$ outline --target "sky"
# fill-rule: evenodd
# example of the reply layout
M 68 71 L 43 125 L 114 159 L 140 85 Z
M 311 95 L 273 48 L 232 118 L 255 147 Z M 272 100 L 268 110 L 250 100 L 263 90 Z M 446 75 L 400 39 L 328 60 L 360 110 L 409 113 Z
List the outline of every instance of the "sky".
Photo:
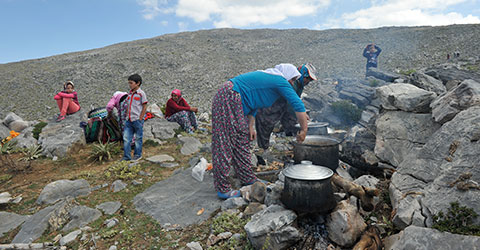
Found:
M 284 29 L 301 28 L 319 30 L 343 28 L 364 29 L 388 26 L 435 26 L 455 24 L 480 23 L 480 0 L 363 0 L 349 1 L 327 0 L 0 0 L 0 64 L 38 58 L 103 47 L 117 43 L 155 37 L 165 34 L 219 28 L 257 29 L 262 28 Z

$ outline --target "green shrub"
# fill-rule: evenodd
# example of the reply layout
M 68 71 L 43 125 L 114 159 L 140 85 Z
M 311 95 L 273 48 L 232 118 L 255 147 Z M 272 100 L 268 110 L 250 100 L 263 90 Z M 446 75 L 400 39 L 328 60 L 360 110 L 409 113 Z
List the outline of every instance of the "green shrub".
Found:
M 95 161 L 99 161 L 102 162 L 102 161 L 111 159 L 111 157 L 115 150 L 116 143 L 109 143 L 103 144 L 99 142 L 92 145 L 91 149 L 90 158 L 91 159 Z
M 407 75 L 407 76 L 411 74 L 416 72 L 416 70 L 414 69 L 410 69 L 408 70 L 400 70 L 400 71 L 399 73 L 403 75 Z
M 433 224 L 432 228 L 442 231 L 450 232 L 456 234 L 473 235 L 480 236 L 480 226 L 472 224 L 472 222 L 478 215 L 472 208 L 468 208 L 464 206 L 460 206 L 458 202 L 452 202 L 446 214 L 439 212 L 438 214 L 433 216 Z
M 119 161 L 111 165 L 105 173 L 106 177 L 109 178 L 113 176 L 117 179 L 132 179 L 136 177 L 141 169 L 140 164 L 134 164 L 130 165 L 130 162 L 126 161 Z
M 8 154 L 16 152 L 16 147 L 15 147 L 17 142 L 15 141 L 10 140 L 3 144 L 3 146 L 0 142 L 0 154 Z
M 153 140 L 149 139 L 147 139 L 143 144 L 143 146 L 148 147 L 155 147 L 160 145 L 159 143 Z
M 40 157 L 42 152 L 42 149 L 40 145 L 34 145 L 30 147 L 22 150 L 23 157 L 22 157 L 18 160 L 27 161 L 31 161 L 36 159 Z
M 41 122 L 37 124 L 36 124 L 33 129 L 32 134 L 33 132 L 33 137 L 38 140 L 39 139 L 39 135 L 42 131 L 42 129 L 48 124 L 45 122 Z
M 222 214 L 214 219 L 212 223 L 212 230 L 215 235 L 225 232 L 239 233 L 244 232 L 244 227 L 245 225 L 248 221 L 245 219 L 240 218 L 237 214 L 226 213 L 222 213 Z
M 359 121 L 361 117 L 362 110 L 359 108 L 349 100 L 340 100 L 342 101 L 333 102 L 331 106 L 333 110 L 337 117 L 339 117 L 341 121 L 345 124 L 350 125 L 352 125 Z
M 369 82 L 369 86 L 372 87 L 377 87 L 379 85 L 379 81 L 376 79 L 371 79 Z
M 10 180 L 13 176 L 9 174 L 3 174 L 1 175 L 0 176 L 0 184 L 5 183 Z

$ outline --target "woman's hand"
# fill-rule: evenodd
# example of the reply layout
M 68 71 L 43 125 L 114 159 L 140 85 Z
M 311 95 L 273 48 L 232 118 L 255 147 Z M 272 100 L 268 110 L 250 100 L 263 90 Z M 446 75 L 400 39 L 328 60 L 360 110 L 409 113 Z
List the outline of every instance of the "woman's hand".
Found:
M 198 112 L 198 108 L 194 107 L 192 107 L 191 106 L 190 111 L 197 113 Z
M 300 130 L 297 134 L 296 138 L 298 143 L 302 143 L 305 139 L 307 133 L 308 132 L 304 130 Z
M 255 118 L 251 115 L 249 115 L 247 116 L 248 120 L 249 136 L 250 141 L 252 141 L 256 139 L 255 121 Z

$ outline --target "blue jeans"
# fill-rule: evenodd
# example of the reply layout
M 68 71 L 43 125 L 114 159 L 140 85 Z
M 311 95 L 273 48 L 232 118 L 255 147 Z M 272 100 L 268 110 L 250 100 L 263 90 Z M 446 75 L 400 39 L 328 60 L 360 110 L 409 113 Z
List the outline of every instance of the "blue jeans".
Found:
M 142 154 L 143 134 L 143 127 L 144 121 L 142 120 L 131 121 L 127 120 L 126 122 L 125 120 L 125 125 L 123 134 L 124 148 L 124 155 L 122 159 L 125 160 L 131 160 L 131 143 L 134 135 L 135 133 L 135 142 L 134 155 L 134 159 L 140 158 Z

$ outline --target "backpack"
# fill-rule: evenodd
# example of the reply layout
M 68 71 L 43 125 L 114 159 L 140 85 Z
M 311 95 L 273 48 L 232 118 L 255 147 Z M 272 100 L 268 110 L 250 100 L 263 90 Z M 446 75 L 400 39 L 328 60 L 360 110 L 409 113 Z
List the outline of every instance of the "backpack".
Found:
M 122 141 L 123 137 L 120 127 L 116 119 L 112 117 L 106 117 L 102 119 L 103 126 L 101 131 L 102 135 L 101 142 L 104 144 L 108 142 L 111 142 Z
M 99 131 L 103 130 L 103 122 L 101 118 L 99 117 L 89 118 L 84 128 L 84 132 L 85 138 L 87 143 L 96 142 L 100 140 L 101 142 L 101 137 L 98 136 L 103 134 L 104 133 Z

